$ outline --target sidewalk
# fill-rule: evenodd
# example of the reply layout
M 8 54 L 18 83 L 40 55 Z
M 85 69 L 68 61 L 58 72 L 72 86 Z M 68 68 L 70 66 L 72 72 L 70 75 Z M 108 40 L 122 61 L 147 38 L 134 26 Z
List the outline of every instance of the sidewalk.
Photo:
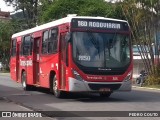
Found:
M 145 87 L 144 86 L 140 87 L 140 86 L 136 84 L 135 80 L 137 79 L 133 78 L 132 81 L 132 88 L 147 89 L 150 90 L 155 90 L 160 91 L 160 89 L 158 88 Z
M 4 73 L 0 71 L 0 76 L 10 76 L 10 73 Z
M 4 117 L 0 117 L 0 120 L 22 120 L 20 119 L 27 120 L 56 120 L 55 118 L 43 117 L 30 117 L 32 116 L 28 117 L 17 117 L 18 113 L 23 113 L 24 112 L 25 114 L 25 111 L 27 115 L 29 111 L 31 111 L 32 114 L 32 110 L 29 109 L 19 105 L 4 98 L 0 97 L 0 116 L 2 116 Z M 12 115 L 12 117 L 5 117 L 3 116 L 7 114 Z M 14 114 L 14 112 L 18 111 L 16 112 L 19 112 L 16 114 Z M 27 110 L 28 112 L 26 112 Z
M 160 91 L 160 89 L 158 88 L 154 88 L 146 87 L 142 87 L 134 85 L 132 85 L 132 88 L 144 89 L 151 90 L 155 90 Z

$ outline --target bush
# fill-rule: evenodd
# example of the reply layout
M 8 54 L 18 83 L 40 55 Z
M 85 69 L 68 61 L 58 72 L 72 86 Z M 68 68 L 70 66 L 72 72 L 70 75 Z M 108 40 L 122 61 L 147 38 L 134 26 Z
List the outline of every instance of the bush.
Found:
M 154 73 L 150 74 L 145 82 L 145 85 L 160 85 L 160 65 L 155 65 L 157 66 L 153 66 L 152 70 L 153 72 Z
M 160 75 L 159 77 L 153 76 L 155 75 L 150 75 L 147 80 L 146 79 L 145 85 L 160 85 Z

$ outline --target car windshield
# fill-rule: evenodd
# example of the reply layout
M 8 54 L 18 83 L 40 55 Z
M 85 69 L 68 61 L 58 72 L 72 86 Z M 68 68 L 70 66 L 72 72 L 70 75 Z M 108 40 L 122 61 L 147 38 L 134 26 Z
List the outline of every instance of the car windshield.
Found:
M 129 36 L 128 34 L 110 33 L 105 33 L 87 32 L 73 32 L 72 38 L 73 40 L 73 57 L 75 62 L 80 65 L 84 67 L 89 67 L 108 68 L 119 68 L 127 66 L 130 62 L 130 55 L 129 40 Z

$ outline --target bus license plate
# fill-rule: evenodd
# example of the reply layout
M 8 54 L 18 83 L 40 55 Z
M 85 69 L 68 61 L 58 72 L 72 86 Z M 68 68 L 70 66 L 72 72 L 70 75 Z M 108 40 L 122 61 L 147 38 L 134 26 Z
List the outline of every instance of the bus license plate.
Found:
M 110 88 L 100 88 L 99 91 L 102 92 L 110 92 L 111 91 Z

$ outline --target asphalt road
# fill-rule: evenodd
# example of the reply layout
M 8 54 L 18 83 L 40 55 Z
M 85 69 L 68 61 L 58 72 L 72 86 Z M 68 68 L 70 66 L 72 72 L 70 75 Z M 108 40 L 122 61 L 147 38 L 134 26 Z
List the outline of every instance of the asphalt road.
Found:
M 116 92 L 111 95 L 110 98 L 100 98 L 98 95 L 94 94 L 68 94 L 64 99 L 60 99 L 56 98 L 46 89 L 39 88 L 32 91 L 23 91 L 20 83 L 17 83 L 11 80 L 9 74 L 1 74 L 0 72 L 0 111 L 15 110 L 20 111 L 18 110 L 26 111 L 24 110 L 31 111 L 29 110 L 40 111 L 160 111 L 160 91 L 158 90 L 152 90 L 137 88 L 132 88 L 134 89 L 130 92 Z M 93 120 L 91 119 L 98 120 L 139 120 L 137 119 L 144 120 L 159 120 L 160 118 L 158 117 L 98 117 L 100 118 L 94 117 L 89 116 L 87 117 L 76 117 L 77 120 Z M 75 117 L 58 117 L 54 118 L 50 118 L 50 119 L 67 120 L 75 120 Z M 94 113 L 94 112 L 90 114 L 96 115 Z M 8 105 L 7 107 L 7 104 L 11 104 L 10 106 Z M 119 114 L 121 113 L 116 113 Z M 1 117 L 0 120 L 2 119 Z

